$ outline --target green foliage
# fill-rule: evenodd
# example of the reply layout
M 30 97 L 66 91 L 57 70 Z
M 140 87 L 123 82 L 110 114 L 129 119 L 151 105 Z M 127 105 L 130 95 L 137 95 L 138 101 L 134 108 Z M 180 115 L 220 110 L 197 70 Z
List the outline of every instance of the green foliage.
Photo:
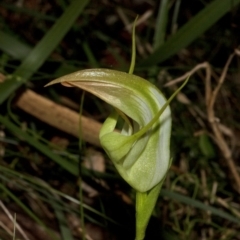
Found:
M 34 73 L 39 69 L 49 56 L 51 53 L 57 46 L 61 40 L 72 26 L 72 25 L 87 4 L 89 0 L 84 0 L 80 2 L 75 0 L 71 4 L 65 11 L 63 14 L 53 26 L 51 29 L 29 54 L 25 57 L 21 64 L 16 70 L 10 78 L 1 85 L 0 94 L 0 104 L 4 102 L 10 95 L 13 92 L 23 84 L 27 82 Z M 8 38 L 4 37 L 6 38 L 1 41 L 8 42 Z
M 84 159 L 90 145 L 86 143 L 86 149 L 79 151 L 76 139 L 67 135 L 70 143 L 66 149 L 56 149 L 50 141 L 56 136 L 67 137 L 61 132 L 22 112 L 15 104 L 22 91 L 30 88 L 40 94 L 61 102 L 62 95 L 72 97 L 78 104 L 80 92 L 59 87 L 43 89 L 44 85 L 52 79 L 81 69 L 92 68 L 110 68 L 122 71 L 127 71 L 129 64 L 131 35 L 127 32 L 127 22 L 131 22 L 138 14 L 141 22 L 137 28 L 137 60 L 135 74 L 152 82 L 170 97 L 175 88 L 162 88 L 166 82 L 183 74 L 199 62 L 209 61 L 213 68 L 215 78 L 219 75 L 228 55 L 239 42 L 238 32 L 239 0 L 230 1 L 226 0 L 196 1 L 187 4 L 183 1 L 149 1 L 137 5 L 137 1 L 106 4 L 106 1 L 53 1 L 43 8 L 32 4 L 37 8 L 31 9 L 31 1 L 25 1 L 22 6 L 6 2 L 0 4 L 0 70 L 7 78 L 4 83 L 0 83 L 0 182 L 0 197 L 7 207 L 15 203 L 22 208 L 24 213 L 35 222 L 47 229 L 48 223 L 35 209 L 29 206 L 29 201 L 39 202 L 54 212 L 54 216 L 58 223 L 58 228 L 45 230 L 54 238 L 57 229 L 63 239 L 80 238 L 68 227 L 67 214 L 79 217 L 79 201 L 76 197 L 76 191 L 65 192 L 61 185 L 75 186 L 78 170 L 79 152 Z M 154 211 L 154 216 L 161 219 L 165 230 L 161 237 L 150 239 L 177 239 L 172 232 L 168 233 L 165 229 L 173 229 L 178 239 L 197 239 L 204 235 L 208 239 L 219 239 L 224 235 L 226 239 L 237 239 L 239 231 L 239 211 L 238 206 L 239 198 L 234 188 L 235 184 L 225 164 L 224 157 L 216 145 L 215 138 L 211 134 L 198 134 L 209 130 L 204 101 L 204 76 L 200 73 L 193 76 L 183 92 L 192 102 L 187 105 L 174 101 L 171 105 L 173 122 L 172 147 L 173 165 L 162 188 L 160 202 L 156 197 L 157 205 Z M 225 84 L 216 104 L 216 112 L 222 123 L 233 129 L 233 133 L 227 131 L 227 139 L 235 159 L 239 158 L 235 139 L 230 135 L 239 132 L 238 101 L 239 103 L 237 75 L 239 67 L 237 61 L 232 64 Z M 97 182 L 105 181 L 110 190 L 99 191 L 100 197 L 114 195 L 116 188 L 134 200 L 129 190 L 122 182 L 108 161 L 105 173 L 82 168 L 82 179 L 90 183 L 97 178 Z M 107 209 L 110 205 L 102 203 L 100 212 L 89 205 L 83 204 L 85 211 L 84 217 L 86 221 L 103 226 L 110 232 L 120 223 L 108 217 Z M 102 122 L 112 109 L 97 99 L 86 94 L 83 113 Z M 143 196 L 136 196 L 140 206 L 148 206 L 149 210 L 144 216 L 147 222 L 152 210 L 145 199 L 144 192 Z M 118 120 L 127 121 L 132 127 L 132 120 L 121 114 Z M 0 238 L 13 239 L 9 234 L 0 230 Z M 117 117 L 113 115 L 112 124 L 113 129 Z M 6 101 L 11 109 L 6 107 Z M 124 240 L 128 237 L 125 233 Z
M 148 58 L 142 61 L 139 65 L 142 67 L 149 67 L 162 62 L 178 52 L 178 51 L 187 46 L 198 37 L 211 27 L 217 21 L 225 14 L 232 9 L 232 8 L 240 3 L 240 1 L 238 0 L 231 2 L 228 0 L 215 0 L 209 4 L 201 11 L 183 26 L 164 43 L 159 46 Z
M 210 158 L 214 158 L 216 156 L 213 145 L 212 144 L 212 143 L 209 138 L 206 134 L 202 134 L 201 136 L 200 134 L 199 142 L 199 146 L 201 150 L 205 157 Z

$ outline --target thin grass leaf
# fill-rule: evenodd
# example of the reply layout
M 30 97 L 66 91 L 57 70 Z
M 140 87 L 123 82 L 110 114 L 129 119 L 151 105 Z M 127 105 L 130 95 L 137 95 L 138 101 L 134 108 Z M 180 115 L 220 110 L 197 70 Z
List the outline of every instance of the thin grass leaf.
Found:
M 73 240 L 73 235 L 72 237 L 71 231 L 69 227 L 67 222 L 66 217 L 61 208 L 62 208 L 56 200 L 51 196 L 49 196 L 50 201 L 55 213 L 55 215 L 58 220 L 59 227 L 61 234 L 62 240 Z M 56 195 L 55 198 L 57 198 Z
M 235 223 L 240 224 L 240 219 L 235 217 L 228 213 L 211 206 L 205 204 L 200 201 L 194 199 L 186 196 L 184 196 L 178 193 L 164 189 L 161 190 L 161 195 L 167 197 L 168 197 L 179 202 L 181 202 L 185 204 L 202 210 L 211 212 L 212 214 Z
M 88 61 L 89 63 L 92 68 L 96 68 L 99 67 L 98 61 L 96 59 L 93 52 L 92 51 L 87 41 L 84 41 L 82 45 L 84 51 L 88 59 Z
M 64 169 L 72 174 L 76 176 L 78 173 L 77 169 L 77 165 L 76 165 L 69 161 L 55 154 L 46 146 L 41 143 L 35 138 L 31 136 L 27 133 L 15 125 L 16 124 L 11 123 L 9 119 L 0 115 L 0 122 L 7 128 L 15 135 L 24 139 L 27 143 L 35 148 L 39 151 L 43 153 L 44 155 L 48 157 L 59 165 Z
M 59 239 L 51 230 L 47 228 L 47 227 L 43 222 L 43 221 L 38 218 L 22 201 L 20 201 L 18 197 L 17 197 L 10 191 L 1 183 L 0 184 L 0 189 L 6 194 L 19 206 L 36 222 L 46 230 L 47 232 L 54 240 Z
M 24 59 L 31 51 L 31 47 L 26 44 L 23 43 L 17 39 L 16 40 L 16 36 L 12 36 L 1 31 L 0 32 L 0 50 L 1 50 L 9 55 L 15 59 L 20 60 Z
M 215 0 L 209 4 L 194 17 L 182 27 L 172 36 L 171 36 L 167 42 L 155 50 L 155 52 L 146 59 L 139 63 L 138 67 L 148 67 L 162 62 L 178 52 L 178 51 L 187 46 L 197 38 L 200 36 L 208 29 L 213 25 L 224 15 L 234 7 L 240 3 L 240 0 L 232 0 L 234 1 L 226 0 Z
M 74 0 L 70 5 L 49 31 L 37 45 L 24 60 L 14 73 L 12 78 L 6 81 L 1 84 L 0 93 L 0 104 L 4 102 L 9 96 L 13 92 L 24 83 L 39 69 L 46 60 L 53 50 L 57 47 L 59 43 L 72 26 L 75 21 L 86 5 L 90 0 L 81 0 L 83 1 Z
M 54 195 L 58 197 L 60 197 L 69 201 L 70 202 L 80 205 L 81 204 L 83 205 L 84 209 L 88 210 L 92 213 L 96 214 L 97 216 L 101 217 L 107 221 L 108 221 L 117 225 L 119 225 L 115 221 L 110 218 L 109 218 L 102 213 L 93 208 L 86 204 L 79 201 L 79 200 L 72 197 L 55 189 L 54 189 L 46 183 L 41 180 L 36 178 L 37 177 L 32 177 L 21 173 L 10 168 L 4 167 L 6 166 L 1 166 L 0 169 L 0 178 L 2 182 L 8 183 L 10 178 L 18 178 L 25 182 L 25 184 L 28 184 L 30 188 L 35 190 L 35 191 L 40 193 L 40 195 L 45 196 Z M 26 185 L 24 185 L 24 190 L 26 189 Z M 17 187 L 21 188 L 21 184 Z M 56 203 L 60 204 L 60 201 Z M 91 218 L 86 215 L 86 217 Z M 95 222 L 99 224 L 101 223 L 97 222 Z M 46 202 L 46 198 L 44 201 Z M 71 208 L 68 209 L 71 210 Z
M 1 123 L 15 135 L 23 140 L 24 140 L 30 145 L 35 148 L 43 154 L 63 168 L 63 169 L 67 171 L 75 176 L 78 176 L 78 165 L 58 155 L 51 151 L 51 149 L 47 146 L 41 143 L 39 140 L 32 136 L 28 133 L 17 126 L 10 121 L 8 117 L 3 117 L 5 116 L 0 115 L 0 123 Z M 86 176 L 93 176 L 101 178 L 115 180 L 119 180 L 119 177 L 108 173 L 103 173 L 96 171 L 92 171 L 82 167 L 82 173 Z
M 175 33 L 175 30 L 178 30 L 176 29 L 177 25 L 177 21 L 180 8 L 181 0 L 177 0 L 175 4 L 172 18 L 171 29 L 171 33 Z
M 162 0 L 159 5 L 158 15 L 157 17 L 155 29 L 154 39 L 153 48 L 156 49 L 161 46 L 164 42 L 166 31 L 166 29 L 168 21 L 168 8 L 169 0 Z
M 35 19 L 38 18 L 40 20 L 46 20 L 52 22 L 56 21 L 57 19 L 55 17 L 48 15 L 43 14 L 38 11 L 34 11 L 33 9 L 28 9 L 25 7 L 19 7 L 15 5 L 7 3 L 3 3 L 3 1 L 0 5 L 1 7 L 12 11 L 15 13 L 22 13 L 22 14 L 31 16 L 35 18 Z
M 67 1 L 65 0 L 57 0 L 58 5 L 61 6 L 61 7 L 64 11 L 67 7 Z

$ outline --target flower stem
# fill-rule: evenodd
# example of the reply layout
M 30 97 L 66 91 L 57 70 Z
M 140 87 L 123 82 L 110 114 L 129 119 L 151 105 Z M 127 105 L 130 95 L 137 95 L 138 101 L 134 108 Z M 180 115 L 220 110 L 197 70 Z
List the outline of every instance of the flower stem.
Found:
M 149 191 L 147 192 L 136 192 L 136 236 L 135 240 L 143 240 L 145 236 L 145 232 L 150 218 L 154 208 L 161 189 L 163 181 L 161 181 L 161 182 Z

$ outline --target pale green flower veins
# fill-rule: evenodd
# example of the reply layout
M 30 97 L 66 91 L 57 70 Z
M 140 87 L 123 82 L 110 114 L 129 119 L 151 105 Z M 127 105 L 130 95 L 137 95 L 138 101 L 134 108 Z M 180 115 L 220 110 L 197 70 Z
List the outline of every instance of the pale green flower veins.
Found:
M 168 105 L 158 118 L 159 110 L 166 104 L 166 100 L 158 88 L 142 78 L 131 74 L 107 69 L 89 69 L 76 72 L 62 77 L 52 81 L 49 85 L 60 82 L 67 86 L 75 86 L 91 93 L 103 100 L 114 107 L 117 110 L 109 116 L 104 123 L 100 133 L 100 141 L 104 149 L 122 177 L 135 189 L 141 192 L 145 192 L 151 189 L 164 179 L 170 163 L 170 147 L 171 115 L 170 108 Z M 119 116 L 123 118 L 125 123 L 121 132 L 116 132 L 115 129 Z M 157 117 L 154 121 L 153 120 L 155 116 Z

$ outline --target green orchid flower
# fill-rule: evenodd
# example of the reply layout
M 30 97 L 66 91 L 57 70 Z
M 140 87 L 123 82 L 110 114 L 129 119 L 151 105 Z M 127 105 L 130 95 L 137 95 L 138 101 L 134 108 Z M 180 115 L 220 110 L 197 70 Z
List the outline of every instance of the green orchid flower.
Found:
M 163 179 L 169 167 L 170 157 L 170 150 L 169 150 L 171 126 L 171 115 L 169 106 L 164 106 L 167 102 L 161 92 L 153 85 L 144 79 L 134 75 L 109 69 L 90 69 L 76 72 L 57 79 L 49 84 L 60 83 L 66 86 L 78 87 L 91 93 L 113 106 L 116 110 L 104 123 L 100 133 L 100 143 L 114 164 L 121 176 L 135 189 L 141 192 L 145 192 L 151 189 Z M 120 133 L 116 132 L 115 128 L 120 116 L 126 121 Z M 163 107 L 165 108 L 160 117 L 154 120 L 154 118 Z
M 170 144 L 171 122 L 171 114 L 169 104 L 170 102 L 182 88 L 187 83 L 185 82 L 167 101 L 159 89 L 144 79 L 135 75 L 113 70 L 105 69 L 89 69 L 79 71 L 59 78 L 53 81 L 48 84 L 62 83 L 64 86 L 80 88 L 93 94 L 114 107 L 115 111 L 108 117 L 104 123 L 100 132 L 100 143 L 112 161 L 119 173 L 124 179 L 129 184 L 134 188 L 142 199 L 137 200 L 141 206 L 152 210 L 162 184 L 170 165 Z M 115 131 L 119 116 L 123 118 L 125 122 L 121 132 Z M 155 193 L 148 201 L 146 197 L 151 191 Z M 142 219 L 149 219 L 149 213 Z M 146 203 L 151 199 L 154 204 Z
M 146 80 L 138 76 L 132 74 L 135 62 L 135 27 L 133 30 L 133 51 L 130 69 L 128 73 L 107 69 L 90 69 L 78 71 L 59 78 L 46 85 L 48 86 L 57 83 L 61 83 L 65 86 L 70 87 L 78 87 L 93 94 L 114 107 L 115 111 L 107 118 L 102 127 L 99 137 L 102 146 L 120 174 L 129 185 L 136 190 L 136 240 L 140 240 L 144 239 L 146 227 L 158 197 L 161 187 L 171 163 L 170 154 L 171 114 L 169 104 L 186 83 L 187 79 L 182 86 L 167 100 L 158 88 Z M 120 118 L 124 119 L 124 125 L 120 131 L 116 131 L 116 126 Z

